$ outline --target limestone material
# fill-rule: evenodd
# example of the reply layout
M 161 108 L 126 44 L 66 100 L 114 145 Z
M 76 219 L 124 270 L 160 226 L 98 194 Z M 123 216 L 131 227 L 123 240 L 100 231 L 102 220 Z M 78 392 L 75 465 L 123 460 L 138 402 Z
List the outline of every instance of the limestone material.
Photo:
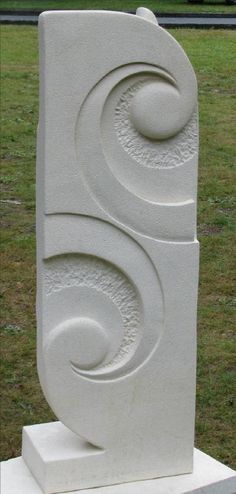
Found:
M 67 494 L 171 494 L 235 494 L 236 490 L 236 473 L 231 469 L 227 467 L 200 451 L 195 449 L 194 454 L 194 473 L 190 474 L 158 479 L 127 483 L 125 484 L 93 489 L 89 489 L 70 492 Z M 3 463 L 2 462 L 1 489 L 1 494 L 43 494 L 39 486 L 29 471 L 22 458 L 16 458 Z
M 62 424 L 36 426 L 24 429 L 22 456 L 46 493 L 85 488 L 193 472 L 196 354 L 196 320 L 198 277 L 198 243 L 196 239 L 196 201 L 198 146 L 197 89 L 195 74 L 187 57 L 177 42 L 159 26 L 151 12 L 141 7 L 136 16 L 124 13 L 97 11 L 56 11 L 43 13 L 39 20 L 40 52 L 40 109 L 37 158 L 37 284 L 38 371 L 45 397 Z M 70 436 L 77 445 L 70 457 Z

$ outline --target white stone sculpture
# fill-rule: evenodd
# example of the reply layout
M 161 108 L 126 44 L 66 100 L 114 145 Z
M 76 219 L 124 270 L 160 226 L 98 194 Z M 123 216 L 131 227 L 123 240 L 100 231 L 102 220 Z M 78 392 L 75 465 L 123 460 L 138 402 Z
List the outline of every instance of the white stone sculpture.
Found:
M 38 365 L 41 384 L 48 402 L 62 423 L 28 428 L 24 430 L 23 458 L 34 471 L 35 456 L 40 450 L 42 472 L 35 475 L 46 492 L 65 491 L 70 477 L 69 489 L 91 487 L 127 481 L 192 472 L 194 430 L 197 284 L 198 272 L 198 245 L 195 234 L 198 135 L 197 118 L 197 87 L 194 72 L 185 54 L 175 40 L 141 9 L 137 16 L 108 12 L 47 12 L 40 16 L 41 76 L 41 95 L 38 143 L 38 219 L 38 292 L 37 309 L 38 331 Z M 43 434 L 55 436 L 55 442 L 63 435 L 71 437 L 71 430 L 90 444 L 76 440 L 78 445 L 77 457 L 71 462 L 70 452 L 47 462 L 50 447 Z M 74 461 L 77 473 L 73 479 Z M 55 480 L 54 468 L 59 469 Z
M 38 285 L 37 304 L 38 346 L 38 372 L 45 396 L 60 422 L 24 427 L 22 456 L 45 494 L 190 473 L 193 469 L 196 351 L 196 321 L 198 274 L 198 243 L 196 239 L 196 200 L 198 145 L 197 88 L 194 72 L 183 50 L 171 36 L 157 24 L 154 15 L 146 9 L 140 8 L 135 16 L 123 13 L 83 11 L 47 12 L 40 16 L 40 114 L 38 136 L 37 193 Z M 191 480 L 191 492 L 202 486 Z M 139 492 L 134 485 L 129 492 Z M 156 487 L 150 482 L 150 492 Z

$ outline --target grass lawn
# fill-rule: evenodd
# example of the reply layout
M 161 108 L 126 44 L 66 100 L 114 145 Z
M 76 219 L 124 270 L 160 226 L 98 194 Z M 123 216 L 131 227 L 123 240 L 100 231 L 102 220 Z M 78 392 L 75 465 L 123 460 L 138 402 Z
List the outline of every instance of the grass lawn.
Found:
M 196 446 L 232 467 L 236 468 L 235 427 L 236 421 L 234 385 L 236 376 L 235 367 L 236 346 L 233 317 L 235 313 L 236 302 L 233 293 L 234 274 L 233 267 L 233 251 L 235 246 L 234 205 L 236 173 L 234 149 L 236 138 L 236 121 L 232 121 L 236 113 L 234 54 L 235 32 L 227 30 L 178 30 L 171 31 L 187 52 L 196 70 L 199 83 L 200 115 L 200 166 L 199 173 L 198 236 L 201 243 L 201 260 L 198 328 L 198 372 L 197 395 Z M 35 355 L 35 151 L 38 110 L 38 52 L 36 27 L 2 26 L 2 175 L 1 179 L 2 189 L 1 203 L 2 211 L 2 287 L 1 292 L 2 314 L 1 342 L 2 388 L 1 413 L 2 417 L 1 456 L 6 459 L 20 454 L 22 426 L 55 419 L 41 392 L 37 377 Z
M 226 5 L 225 0 L 206 0 L 201 4 L 194 4 L 190 3 L 186 0 L 163 0 L 153 1 L 155 0 L 141 2 L 138 0 L 130 0 L 126 1 L 122 0 L 60 0 L 1 0 L 1 9 L 41 9 L 39 10 L 48 9 L 98 9 L 121 10 L 134 10 L 141 5 L 156 11 L 163 12 L 195 12 L 232 13 L 236 13 L 236 6 Z

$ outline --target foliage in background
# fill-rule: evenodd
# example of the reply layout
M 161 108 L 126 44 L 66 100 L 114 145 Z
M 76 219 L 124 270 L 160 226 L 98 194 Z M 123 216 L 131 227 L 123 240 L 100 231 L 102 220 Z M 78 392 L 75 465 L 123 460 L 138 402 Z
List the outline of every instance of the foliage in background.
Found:
M 38 9 L 42 10 L 55 9 L 98 9 L 134 11 L 139 7 L 143 6 L 158 12 L 206 12 L 231 13 L 236 12 L 236 6 L 226 5 L 225 0 L 206 0 L 201 4 L 190 3 L 186 0 L 143 0 L 130 0 L 126 1 L 122 0 L 1 0 L 1 9 Z
M 201 243 L 201 261 L 198 329 L 198 364 L 196 442 L 198 447 L 232 467 L 236 467 L 236 452 L 234 435 L 236 418 L 234 386 L 235 382 L 235 360 L 236 346 L 234 328 L 234 319 L 236 302 L 233 296 L 234 270 L 233 255 L 235 244 L 234 208 L 235 204 L 235 160 L 234 149 L 236 138 L 236 121 L 232 120 L 236 112 L 234 43 L 236 34 L 232 31 L 173 30 L 172 34 L 177 38 L 187 52 L 196 70 L 199 83 L 200 113 L 200 145 L 198 237 Z M 38 62 L 37 27 L 24 27 L 2 26 L 2 175 L 1 179 L 2 189 L 1 203 L 2 209 L 2 274 L 3 282 L 1 292 L 2 314 L 1 342 L 3 387 L 1 405 L 2 422 L 1 454 L 4 459 L 20 454 L 22 425 L 45 422 L 55 419 L 42 394 L 37 377 L 35 351 L 35 151 L 38 110 Z

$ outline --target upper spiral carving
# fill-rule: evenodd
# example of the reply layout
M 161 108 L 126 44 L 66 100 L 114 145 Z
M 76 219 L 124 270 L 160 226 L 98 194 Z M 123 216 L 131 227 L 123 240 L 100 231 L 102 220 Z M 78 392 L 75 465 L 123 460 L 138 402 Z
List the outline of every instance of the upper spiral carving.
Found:
M 148 168 L 159 169 L 163 168 L 167 169 L 177 167 L 187 162 L 197 151 L 197 118 L 195 98 L 191 98 L 188 93 L 181 88 L 172 76 L 158 68 L 147 66 L 146 71 L 137 70 L 132 74 L 121 78 L 122 72 L 120 68 L 120 77 L 116 84 L 107 95 L 101 117 L 101 123 L 104 153 L 106 157 L 108 166 L 113 166 L 113 171 L 120 168 L 119 160 L 123 157 L 119 151 L 120 144 L 128 156 L 133 161 Z M 114 151 L 115 147 L 119 153 L 114 164 Z
M 84 180 L 94 199 L 106 212 L 120 223 L 148 236 L 161 239 L 193 238 L 194 233 L 194 212 L 193 203 L 195 199 L 198 138 L 198 129 L 196 87 L 194 76 L 190 70 L 185 79 L 178 71 L 178 78 L 161 68 L 150 64 L 140 63 L 133 63 L 116 68 L 106 75 L 93 87 L 85 99 L 79 111 L 75 132 L 75 142 L 78 160 Z M 189 211 L 189 215 L 183 214 L 183 210 Z M 158 217 L 158 223 L 153 219 Z

